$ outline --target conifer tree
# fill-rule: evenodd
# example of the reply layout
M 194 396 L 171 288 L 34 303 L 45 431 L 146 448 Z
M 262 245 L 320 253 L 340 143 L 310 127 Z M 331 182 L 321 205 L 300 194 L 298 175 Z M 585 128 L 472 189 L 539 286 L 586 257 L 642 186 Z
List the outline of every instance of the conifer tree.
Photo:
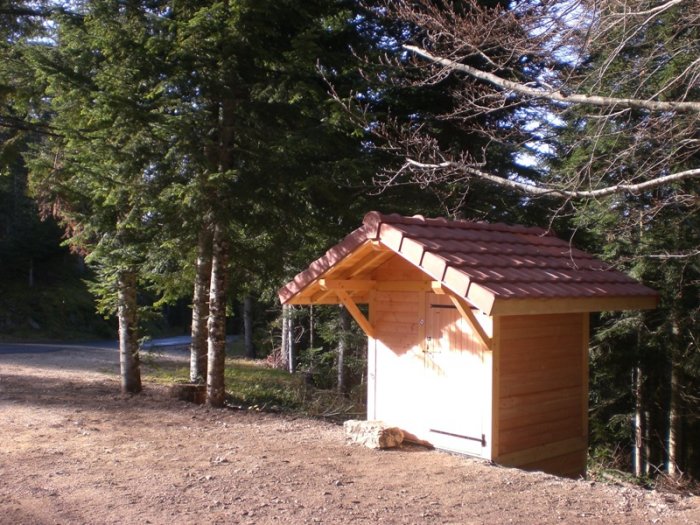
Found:
M 105 312 L 116 313 L 119 323 L 122 391 L 137 394 L 141 389 L 138 348 L 137 285 L 152 224 L 150 194 L 153 176 L 151 170 L 162 140 L 163 125 L 155 103 L 159 95 L 158 74 L 161 64 L 155 40 L 158 34 L 157 22 L 161 5 L 157 2 L 117 2 L 106 0 L 85 4 L 74 11 L 57 14 L 57 31 L 53 45 L 36 50 L 32 57 L 50 100 L 52 134 L 36 150 L 29 163 L 34 194 L 47 212 L 53 213 L 63 223 L 70 235 L 68 242 L 74 249 L 87 254 L 86 260 L 97 268 L 99 280 L 93 288 L 101 299 L 101 307 Z

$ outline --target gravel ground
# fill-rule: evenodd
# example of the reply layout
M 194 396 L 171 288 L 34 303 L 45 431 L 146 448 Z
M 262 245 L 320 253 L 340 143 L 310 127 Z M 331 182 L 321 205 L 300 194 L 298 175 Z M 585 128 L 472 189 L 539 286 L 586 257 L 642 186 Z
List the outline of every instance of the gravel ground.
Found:
M 390 451 L 377 451 L 346 444 L 341 427 L 330 423 L 287 415 L 210 409 L 171 399 L 163 386 L 146 383 L 143 395 L 120 396 L 116 350 L 71 348 L 58 351 L 0 355 L 0 524 L 58 524 L 335 523 L 412 523 L 496 524 L 515 523 L 700 524 L 700 498 L 587 480 L 573 480 L 493 466 L 479 460 L 413 447 Z M 155 357 L 164 366 L 186 360 L 186 355 L 170 353 Z

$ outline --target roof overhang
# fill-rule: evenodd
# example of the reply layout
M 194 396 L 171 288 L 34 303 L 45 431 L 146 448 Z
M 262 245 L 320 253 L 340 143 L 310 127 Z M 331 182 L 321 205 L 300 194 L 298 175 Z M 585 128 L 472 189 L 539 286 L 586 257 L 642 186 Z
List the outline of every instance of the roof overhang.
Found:
M 438 288 L 491 316 L 608 311 L 656 308 L 659 294 L 627 278 L 632 284 L 624 284 L 624 294 L 614 293 L 620 287 L 611 286 L 606 289 L 594 286 L 577 295 L 567 296 L 536 296 L 532 297 L 500 294 L 489 287 L 489 282 L 477 283 L 458 267 L 451 264 L 447 254 L 428 249 L 420 242 L 407 236 L 399 227 L 395 227 L 389 219 L 396 216 L 385 216 L 372 211 L 365 218 L 363 226 L 353 232 L 278 291 L 282 304 L 307 305 L 332 304 L 360 304 L 369 302 L 372 291 L 430 291 Z M 411 281 L 379 281 L 373 279 L 373 272 L 394 256 L 398 256 L 422 272 L 424 279 Z M 399 226 L 407 220 L 420 221 L 425 219 L 399 218 L 394 220 Z

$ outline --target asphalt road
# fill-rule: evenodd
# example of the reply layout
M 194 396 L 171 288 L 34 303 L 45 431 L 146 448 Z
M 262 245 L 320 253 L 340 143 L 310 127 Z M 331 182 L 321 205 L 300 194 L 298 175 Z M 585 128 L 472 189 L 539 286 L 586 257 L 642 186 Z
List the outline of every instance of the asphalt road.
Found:
M 77 343 L 64 343 L 60 342 L 50 343 L 6 343 L 0 342 L 0 355 L 9 354 L 36 354 L 56 352 L 77 349 L 113 350 L 118 348 L 118 341 L 114 340 L 102 340 Z M 143 344 L 142 350 L 149 352 L 162 352 L 166 351 L 184 355 L 189 351 L 188 347 L 191 339 L 189 336 L 179 336 L 175 337 L 152 339 Z M 239 336 L 234 335 L 226 337 L 228 342 L 235 341 Z
M 0 342 L 0 355 L 11 354 L 36 354 L 57 352 L 76 349 L 87 350 L 91 349 L 100 350 L 113 350 L 118 348 L 118 341 L 114 340 L 103 340 L 78 343 L 64 343 L 60 342 L 50 343 L 4 343 Z M 142 349 L 146 351 L 179 350 L 185 350 L 190 341 L 190 336 L 183 336 L 150 340 L 144 345 Z

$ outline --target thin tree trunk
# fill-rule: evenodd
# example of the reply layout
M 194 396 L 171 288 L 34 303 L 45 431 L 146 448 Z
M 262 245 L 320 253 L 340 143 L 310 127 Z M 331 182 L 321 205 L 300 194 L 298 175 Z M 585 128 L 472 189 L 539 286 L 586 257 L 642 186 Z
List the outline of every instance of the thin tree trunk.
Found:
M 121 271 L 118 276 L 118 309 L 120 365 L 121 389 L 123 393 L 138 393 L 142 390 L 137 329 L 136 273 L 132 271 Z
M 634 392 L 635 404 L 634 427 L 634 441 L 633 456 L 634 472 L 635 476 L 640 477 L 646 473 L 645 449 L 644 436 L 644 415 L 643 384 L 643 373 L 639 363 L 634 370 Z
M 28 284 L 29 288 L 33 288 L 35 283 L 34 274 L 34 258 L 30 257 L 29 261 L 28 276 Z
M 677 476 L 681 474 L 682 434 L 682 422 L 681 413 L 682 409 L 681 390 L 682 386 L 681 369 L 677 347 L 677 343 L 680 330 L 676 318 L 672 322 L 673 339 L 671 353 L 670 404 L 668 418 L 668 435 L 667 442 L 668 454 L 666 466 L 666 471 L 669 476 Z
M 314 309 L 313 305 L 309 305 L 309 348 L 313 350 L 315 342 L 314 340 L 315 338 L 315 334 L 314 332 L 315 328 L 314 323 Z
M 287 348 L 286 350 L 288 370 L 290 373 L 294 373 L 296 369 L 296 357 L 294 339 L 294 334 L 292 308 L 291 306 L 288 306 L 287 315 L 287 336 L 286 340 L 287 344 Z
M 211 277 L 209 301 L 208 337 L 207 400 L 207 404 L 214 407 L 223 407 L 225 399 L 225 385 L 224 376 L 225 366 L 226 322 L 226 292 L 229 249 L 227 240 L 221 227 L 217 225 L 214 230 L 213 241 Z
M 645 424 L 643 430 L 644 449 L 645 465 L 644 473 L 648 476 L 652 474 L 652 449 L 650 432 L 651 422 L 650 417 L 650 412 L 646 409 L 643 414 Z
M 253 325 L 254 321 L 253 316 L 253 298 L 250 294 L 244 295 L 243 309 L 244 331 L 244 338 L 245 354 L 246 358 L 253 359 L 256 357 L 256 352 L 253 340 Z
M 287 322 L 287 318 L 289 314 L 289 305 L 282 305 L 281 332 L 280 357 L 278 367 L 281 369 L 288 369 L 288 365 L 287 361 L 288 357 L 287 350 L 288 352 L 288 345 L 287 341 L 290 336 L 288 330 L 289 326 Z
M 211 237 L 208 233 L 202 232 L 198 242 L 195 270 L 196 270 L 193 295 L 190 356 L 190 381 L 198 383 L 204 383 L 207 373 L 208 345 L 207 325 L 209 313 L 209 287 L 211 275 Z
M 349 312 L 344 306 L 340 306 L 339 319 L 340 336 L 338 341 L 337 352 L 337 391 L 342 394 L 346 394 L 348 389 L 347 378 L 346 364 L 349 348 L 349 333 L 351 328 L 351 324 Z

